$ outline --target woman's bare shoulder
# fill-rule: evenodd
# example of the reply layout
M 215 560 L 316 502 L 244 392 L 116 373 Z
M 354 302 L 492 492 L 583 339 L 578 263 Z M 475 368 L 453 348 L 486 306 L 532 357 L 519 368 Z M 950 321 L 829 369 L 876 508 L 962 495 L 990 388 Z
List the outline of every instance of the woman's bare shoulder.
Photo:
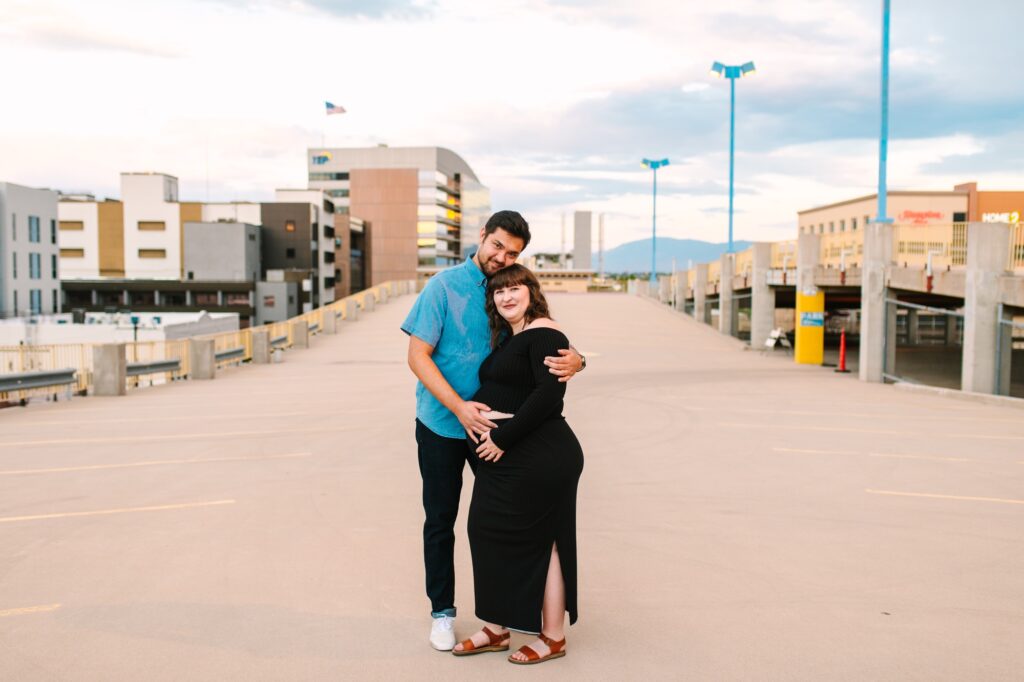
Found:
M 553 320 L 549 318 L 539 318 L 530 322 L 526 329 L 539 328 L 548 328 L 561 331 L 560 326 Z

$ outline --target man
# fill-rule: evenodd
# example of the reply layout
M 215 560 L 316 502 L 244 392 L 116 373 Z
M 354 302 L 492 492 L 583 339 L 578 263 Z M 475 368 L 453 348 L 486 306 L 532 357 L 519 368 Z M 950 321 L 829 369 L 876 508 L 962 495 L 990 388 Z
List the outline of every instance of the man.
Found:
M 528 224 L 516 211 L 501 211 L 492 215 L 481 232 L 481 243 L 473 257 L 432 277 L 419 295 L 401 329 L 409 335 L 408 364 L 419 380 L 416 391 L 416 436 L 423 489 L 426 590 L 431 603 L 432 628 L 429 642 L 436 650 L 449 651 L 456 645 L 453 623 L 455 615 L 454 526 L 458 510 L 465 462 L 474 472 L 478 461 L 466 445 L 466 433 L 475 441 L 477 435 L 497 426 L 479 413 L 491 410 L 488 406 L 468 400 L 479 388 L 478 369 L 491 350 L 485 299 L 487 277 L 513 264 L 531 239 Z M 584 359 L 572 348 L 559 350 L 560 356 L 544 360 L 552 372 L 565 382 L 586 365 Z

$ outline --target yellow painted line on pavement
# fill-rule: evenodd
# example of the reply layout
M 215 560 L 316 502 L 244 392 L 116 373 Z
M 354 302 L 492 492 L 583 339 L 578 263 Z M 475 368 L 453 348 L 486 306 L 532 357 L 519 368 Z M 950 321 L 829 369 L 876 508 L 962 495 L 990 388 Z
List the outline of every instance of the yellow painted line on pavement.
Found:
M 107 515 L 138 512 L 187 509 L 221 505 L 236 504 L 235 499 L 213 501 L 144 507 L 124 508 L 78 512 L 70 512 L 11 517 L 0 517 L 0 523 L 4 523 L 48 519 Z
M 917 433 L 910 431 L 900 431 L 873 429 L 867 429 L 852 427 L 829 427 L 800 425 L 766 424 L 732 423 L 719 422 L 714 425 L 722 427 L 756 429 L 767 429 L 772 428 L 805 431 L 862 433 L 884 435 L 911 436 L 937 436 L 945 438 L 981 439 L 994 440 L 1024 440 L 1024 436 L 1008 436 L 984 434 Z
M 270 455 L 211 458 L 197 458 L 173 460 L 154 460 L 126 463 L 95 465 L 88 465 L 64 467 L 0 471 L 0 476 L 57 473 L 110 469 L 142 467 L 164 465 L 225 462 L 252 461 L 309 457 L 312 453 L 293 453 Z
M 56 604 L 43 605 L 35 606 L 0 610 L 0 617 L 16 616 L 29 614 L 50 612 L 58 610 L 62 605 L 58 603 Z
M 47 445 L 101 443 L 138 442 L 183 440 L 209 438 L 230 438 L 252 436 L 261 436 L 300 433 L 304 434 L 330 432 L 339 432 L 353 430 L 356 426 L 339 426 L 337 427 L 309 428 L 300 428 L 259 431 L 255 430 L 179 434 L 144 436 L 77 438 L 23 441 L 0 442 L 0 448 Z
M 905 492 L 865 489 L 866 493 L 879 495 L 900 496 L 967 501 L 980 501 L 1010 504 L 1019 504 L 1024 505 L 1024 500 L 968 496 L 962 496 L 938 494 Z
M 872 457 L 887 458 L 900 458 L 925 460 L 944 461 L 968 462 L 973 460 L 969 458 L 948 457 L 940 456 L 902 454 L 874 453 L 868 453 L 868 456 Z

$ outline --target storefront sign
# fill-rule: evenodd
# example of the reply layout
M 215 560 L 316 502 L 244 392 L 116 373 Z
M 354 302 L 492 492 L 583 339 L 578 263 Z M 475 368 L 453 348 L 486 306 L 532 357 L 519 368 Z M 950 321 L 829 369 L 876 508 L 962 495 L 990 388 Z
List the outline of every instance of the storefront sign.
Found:
M 1009 212 L 994 213 L 996 212 L 982 214 L 982 221 L 985 222 L 1001 223 L 1018 224 L 1020 221 L 1020 211 L 1013 211 Z
M 916 211 L 904 210 L 897 217 L 897 221 L 902 223 L 919 224 L 927 224 L 931 221 L 942 221 L 944 214 L 937 211 Z

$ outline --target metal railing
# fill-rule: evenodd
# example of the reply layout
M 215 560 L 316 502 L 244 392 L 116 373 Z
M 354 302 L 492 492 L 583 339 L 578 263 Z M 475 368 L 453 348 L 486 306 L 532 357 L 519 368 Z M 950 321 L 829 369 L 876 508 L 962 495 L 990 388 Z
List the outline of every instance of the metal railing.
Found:
M 942 269 L 965 266 L 967 261 L 967 223 L 952 223 L 933 225 L 895 225 L 893 232 L 894 247 L 893 252 L 893 260 L 898 264 L 926 266 L 930 257 L 932 267 Z
M 1007 266 L 1007 270 L 1012 271 L 1019 271 L 1024 270 L 1024 223 L 1020 223 L 1011 226 L 1010 235 L 1010 242 L 1009 257 Z

